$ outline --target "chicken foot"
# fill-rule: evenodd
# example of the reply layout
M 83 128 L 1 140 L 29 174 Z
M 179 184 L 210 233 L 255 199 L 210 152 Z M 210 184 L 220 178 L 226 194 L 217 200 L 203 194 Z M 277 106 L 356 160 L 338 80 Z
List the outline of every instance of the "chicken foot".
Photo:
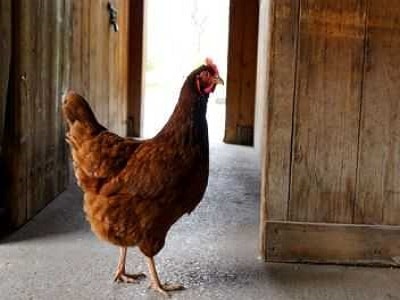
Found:
M 168 297 L 171 296 L 167 293 L 170 291 L 177 291 L 186 289 L 182 285 L 178 284 L 161 284 L 158 275 L 155 265 L 154 258 L 152 257 L 146 257 L 150 275 L 151 283 L 152 284 L 148 287 Z
M 114 280 L 115 282 L 136 283 L 145 277 L 146 277 L 146 275 L 142 273 L 134 274 L 127 274 L 125 271 L 127 248 L 125 247 L 120 247 L 120 253 L 119 260 L 116 272 L 115 273 Z

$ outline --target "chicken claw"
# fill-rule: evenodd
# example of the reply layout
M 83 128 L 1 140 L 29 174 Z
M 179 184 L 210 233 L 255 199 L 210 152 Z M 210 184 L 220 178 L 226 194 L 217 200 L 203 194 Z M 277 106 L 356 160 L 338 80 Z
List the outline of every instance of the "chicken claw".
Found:
M 177 291 L 186 289 L 182 285 L 178 284 L 161 284 L 158 276 L 153 257 L 147 257 L 147 261 L 149 269 L 151 283 L 152 284 L 148 287 L 162 294 L 167 297 L 171 296 L 167 293 L 170 291 Z
M 120 254 L 119 261 L 117 269 L 115 273 L 114 280 L 116 282 L 133 283 L 137 283 L 142 279 L 146 277 L 146 275 L 142 273 L 134 274 L 129 274 L 125 273 L 126 256 L 127 252 L 127 248 L 125 247 L 120 247 Z
M 146 277 L 146 275 L 142 273 L 134 274 L 127 274 L 126 275 L 125 270 L 118 270 L 115 275 L 114 277 L 114 281 L 116 282 L 133 283 L 137 283 L 142 279 Z
M 167 297 L 170 297 L 169 291 L 178 291 L 183 290 L 186 288 L 182 285 L 178 284 L 167 284 L 159 285 L 152 283 L 149 287 L 149 289 L 153 289 L 154 291 L 158 292 Z

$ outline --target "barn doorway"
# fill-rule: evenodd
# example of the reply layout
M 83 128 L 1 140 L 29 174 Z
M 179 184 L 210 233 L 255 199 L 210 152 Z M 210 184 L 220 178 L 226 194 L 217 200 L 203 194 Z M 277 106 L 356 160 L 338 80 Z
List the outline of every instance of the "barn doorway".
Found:
M 173 110 L 178 99 L 181 86 L 185 78 L 194 68 L 203 63 L 206 57 L 211 57 L 218 66 L 222 78 L 226 79 L 227 65 L 229 14 L 229 0 L 216 1 L 212 0 L 176 0 L 172 1 L 156 0 L 145 1 L 144 65 L 143 121 L 142 136 L 146 138 L 154 136 L 163 126 L 167 121 Z M 210 96 L 207 117 L 209 125 L 210 142 L 222 141 L 225 128 L 225 108 L 226 86 L 219 86 L 215 92 Z

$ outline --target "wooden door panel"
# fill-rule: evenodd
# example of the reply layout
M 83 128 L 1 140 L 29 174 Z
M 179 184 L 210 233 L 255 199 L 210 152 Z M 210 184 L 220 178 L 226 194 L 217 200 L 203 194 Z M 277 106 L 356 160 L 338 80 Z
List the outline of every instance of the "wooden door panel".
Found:
M 355 196 L 358 141 L 358 132 L 362 77 L 364 44 L 365 0 L 328 0 L 324 1 L 314 0 L 301 0 L 297 72 L 296 80 L 292 159 L 291 188 L 289 207 L 289 219 L 293 221 L 351 223 Z
M 8 89 L 9 75 L 9 70 L 11 54 L 11 0 L 0 1 L 0 34 L 2 38 L 0 40 L 0 56 L 2 60 L 2 70 L 0 73 L 0 142 L 1 143 L 2 139 L 4 133 L 5 117 L 6 101 Z M 1 158 L 2 148 L 1 144 L 0 144 L 0 156 Z
M 2 60 L 2 68 L 0 72 L 0 233 L 5 226 L 6 212 L 5 190 L 6 192 L 4 161 L 4 149 L 3 140 L 5 124 L 7 98 L 10 72 L 9 71 L 11 55 L 11 0 L 0 1 L 0 36 L 2 37 L 0 40 L 0 56 Z
M 5 138 L 5 153 L 7 186 L 7 208 L 12 226 L 20 226 L 32 217 L 66 187 L 68 175 L 63 123 L 61 116 L 61 102 L 63 91 L 67 88 L 69 52 L 69 6 L 67 0 L 43 1 L 14 0 L 12 4 L 12 24 L 20 24 L 12 29 L 12 54 L 10 80 L 10 89 L 7 107 Z
M 399 120 L 400 108 L 398 101 L 400 94 L 400 59 L 398 53 L 400 46 L 400 3 L 394 0 L 377 1 L 371 0 L 300 0 L 300 11 L 292 26 L 287 26 L 287 18 L 279 18 L 283 12 L 290 15 L 286 4 L 282 1 L 271 1 L 271 34 L 269 56 L 268 100 L 266 107 L 265 158 L 263 162 L 261 235 L 262 253 L 266 260 L 277 262 L 310 262 L 400 266 L 400 194 L 399 190 L 400 166 Z M 284 106 L 288 101 L 285 97 L 277 98 L 272 92 L 286 86 L 293 96 L 294 110 L 291 118 L 288 111 L 276 113 L 277 108 Z M 296 52 L 288 51 L 289 47 L 282 48 L 284 39 L 275 40 L 278 31 L 283 29 L 282 37 L 293 36 L 295 25 L 299 23 Z M 287 69 L 277 67 L 276 62 L 283 59 L 296 61 L 295 67 L 284 77 L 277 77 Z M 290 181 L 286 186 L 281 186 L 285 173 L 282 157 L 291 156 Z M 282 139 L 291 133 L 292 147 L 283 147 Z M 282 118 L 293 125 L 285 132 L 275 124 L 283 124 Z M 287 79 L 294 75 L 294 88 Z M 290 190 L 289 198 L 284 192 L 286 188 Z
M 72 58 L 71 63 L 71 88 L 84 95 L 91 105 L 99 121 L 113 132 L 123 135 L 127 134 L 128 80 L 128 34 L 130 1 L 124 0 L 115 0 L 111 2 L 118 12 L 117 17 L 119 31 L 115 32 L 109 22 L 108 0 L 75 1 L 72 4 L 73 13 L 72 44 L 74 45 L 71 51 Z
M 396 0 L 374 1 L 370 0 L 368 4 L 366 63 L 364 75 L 362 111 L 362 118 L 360 132 L 360 153 L 358 175 L 359 181 L 355 209 L 355 223 L 368 224 L 385 224 L 400 225 L 400 104 L 399 100 L 400 82 L 400 6 Z

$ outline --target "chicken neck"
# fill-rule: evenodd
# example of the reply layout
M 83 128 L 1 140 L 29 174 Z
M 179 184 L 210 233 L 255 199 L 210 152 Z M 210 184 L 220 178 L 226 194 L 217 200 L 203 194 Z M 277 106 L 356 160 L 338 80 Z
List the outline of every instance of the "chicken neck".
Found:
M 186 80 L 181 90 L 180 97 L 172 115 L 161 131 L 157 134 L 156 139 L 168 139 L 173 143 L 180 145 L 200 145 L 202 149 L 208 153 L 208 127 L 206 117 L 208 99 L 209 95 L 207 94 L 200 95 L 195 87 L 193 76 L 189 76 Z

